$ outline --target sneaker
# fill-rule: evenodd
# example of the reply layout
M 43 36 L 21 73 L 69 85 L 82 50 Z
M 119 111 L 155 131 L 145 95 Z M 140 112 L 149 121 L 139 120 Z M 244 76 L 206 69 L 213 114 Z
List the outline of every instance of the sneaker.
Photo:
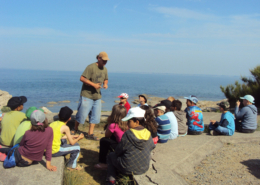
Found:
M 219 135 L 218 132 L 217 132 L 213 130 L 211 130 L 210 133 L 210 135 L 214 136 Z
M 115 185 L 116 184 L 115 180 L 113 181 L 107 181 L 107 185 Z

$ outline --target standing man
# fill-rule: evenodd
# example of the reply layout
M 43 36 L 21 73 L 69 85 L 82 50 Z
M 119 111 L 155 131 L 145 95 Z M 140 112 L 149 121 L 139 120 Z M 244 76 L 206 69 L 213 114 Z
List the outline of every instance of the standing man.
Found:
M 78 132 L 78 128 L 79 124 L 84 124 L 85 120 L 91 111 L 91 113 L 89 123 L 89 131 L 87 137 L 91 139 L 98 140 L 100 139 L 96 138 L 93 133 L 94 129 L 96 123 L 97 125 L 100 121 L 101 113 L 101 93 L 102 83 L 104 89 L 108 89 L 108 78 L 107 69 L 105 66 L 108 60 L 109 60 L 108 56 L 106 52 L 100 52 L 96 57 L 98 61 L 89 65 L 88 65 L 83 73 L 80 78 L 80 81 L 83 82 L 78 108 L 78 111 L 76 115 L 75 128 L 75 132 Z

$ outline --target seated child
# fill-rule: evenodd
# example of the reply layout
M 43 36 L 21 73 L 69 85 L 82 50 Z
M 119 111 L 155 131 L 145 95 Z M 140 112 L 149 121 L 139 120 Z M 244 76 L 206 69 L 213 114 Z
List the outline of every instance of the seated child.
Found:
M 178 136 L 185 136 L 187 133 L 188 127 L 186 123 L 187 123 L 186 119 L 186 115 L 184 111 L 181 110 L 182 104 L 182 102 L 178 100 L 174 100 L 171 105 L 171 112 L 172 110 L 177 120 L 178 126 Z
M 166 112 L 165 114 L 168 118 L 170 122 L 171 127 L 171 131 L 168 139 L 172 140 L 178 137 L 178 123 L 176 118 L 172 111 L 170 111 L 171 105 L 172 102 L 168 100 L 162 100 L 161 103 L 163 105 L 166 107 Z
M 116 148 L 126 130 L 128 129 L 127 122 L 121 120 L 127 115 L 126 110 L 125 106 L 119 105 L 114 105 L 112 109 L 112 112 L 108 119 L 108 125 L 105 133 L 105 137 L 101 138 L 100 143 L 99 159 L 99 163 L 94 166 L 95 168 L 102 169 L 106 169 L 107 167 L 106 161 L 107 155 L 110 151 L 114 151 Z
M 224 135 L 231 136 L 234 134 L 235 128 L 235 123 L 233 114 L 231 112 L 227 111 L 230 105 L 229 106 L 229 102 L 225 101 L 222 102 L 217 104 L 218 106 L 219 104 L 219 108 L 222 113 L 220 122 L 218 122 L 214 120 L 210 120 L 209 130 L 211 135 Z
M 188 134 L 193 135 L 198 135 L 202 134 L 204 130 L 203 115 L 201 109 L 198 107 L 196 105 L 198 101 L 197 97 L 193 95 L 192 95 L 188 97 L 183 97 L 188 100 L 187 101 L 186 104 L 187 104 L 187 108 L 185 109 L 187 121 L 188 129 Z
M 129 96 L 128 95 L 127 93 L 123 93 L 119 96 L 117 97 L 120 98 L 120 102 L 119 105 L 125 106 L 127 113 L 131 107 L 131 106 L 128 101 L 127 101 Z
M 117 170 L 118 171 L 123 174 L 128 175 L 139 175 L 145 173 L 149 168 L 150 158 L 151 152 L 155 147 L 151 135 L 150 131 L 143 127 L 144 121 L 144 117 L 145 111 L 139 107 L 135 107 L 130 109 L 126 117 L 121 120 L 124 121 L 128 121 L 129 130 L 126 131 L 123 136 L 115 151 L 116 152 L 111 152 L 108 156 L 107 161 L 108 165 L 107 176 L 107 181 L 111 184 L 115 184 L 116 174 Z
M 257 126 L 257 116 L 258 112 L 256 107 L 257 106 L 253 105 L 254 101 L 254 97 L 250 95 L 245 95 L 244 97 L 240 97 L 240 99 L 243 99 L 243 103 L 244 107 L 239 111 L 239 107 L 240 103 L 241 102 L 237 101 L 235 109 L 235 119 L 236 117 L 235 123 L 235 127 L 237 131 L 244 133 L 252 133 L 256 130 Z
M 157 129 L 157 124 L 154 117 L 156 116 L 154 116 L 154 112 L 153 109 L 149 106 L 143 105 L 139 107 L 144 110 L 145 110 L 145 114 L 144 116 L 145 118 L 144 127 L 151 132 L 151 134 L 154 144 L 158 144 L 157 143 L 159 139 L 158 140 Z
M 45 151 L 46 164 L 46 168 L 51 171 L 55 171 L 57 170 L 56 166 L 51 166 L 51 162 L 52 154 L 51 156 L 52 146 L 53 132 L 51 128 L 48 125 L 47 119 L 45 119 L 45 114 L 39 110 L 35 110 L 31 115 L 30 119 L 31 121 L 31 126 L 30 130 L 26 131 L 20 143 L 19 147 L 15 149 L 14 153 L 16 165 L 22 167 L 30 166 L 33 162 L 34 161 L 41 161 Z M 7 154 L 11 148 L 2 148 L 1 147 L 0 152 Z
M 79 135 L 75 135 L 71 136 L 70 129 L 66 124 L 71 120 L 71 116 L 73 112 L 69 107 L 66 106 L 61 108 L 58 117 L 59 115 L 59 121 L 51 122 L 50 126 L 53 130 L 52 157 L 64 156 L 68 154 L 70 154 L 70 158 L 67 164 L 68 169 L 72 169 L 81 170 L 82 168 L 81 166 L 77 166 L 77 158 L 79 157 L 80 147 L 78 143 L 77 142 L 83 138 L 84 138 L 83 132 Z M 70 144 L 67 144 L 67 139 L 66 141 L 67 138 Z
M 138 107 L 142 106 L 140 105 L 144 105 L 148 106 L 147 102 L 147 98 L 146 95 L 142 94 L 140 95 L 139 96 L 139 100 L 140 104 L 139 102 Z
M 18 127 L 23 120 L 27 118 L 23 112 L 19 112 L 23 110 L 23 105 L 27 100 L 28 99 L 24 96 L 19 96 L 21 97 L 13 97 L 8 101 L 7 106 L 10 107 L 11 111 L 6 113 L 5 114 L 1 122 L 1 129 L 2 129 L 0 137 L 0 144 L 7 146 L 13 146 L 13 141 L 15 133 Z
M 27 119 L 22 122 L 18 127 L 15 134 L 14 139 L 13 145 L 20 143 L 21 139 L 22 141 L 23 136 L 27 130 L 30 130 L 31 126 L 31 124 L 30 117 L 32 113 L 36 110 L 37 110 L 37 108 L 35 107 L 31 107 L 27 109 L 26 114 Z M 41 109 L 38 109 L 39 110 L 43 112 L 45 112 Z
M 171 96 L 166 99 L 170 101 L 172 102 L 176 99 L 175 98 Z
M 158 104 L 153 107 L 154 108 L 155 120 L 157 122 L 158 126 L 157 130 L 157 134 L 159 138 L 158 143 L 166 143 L 168 141 L 171 131 L 171 125 L 168 117 L 164 114 L 166 110 L 166 107 L 162 104 Z

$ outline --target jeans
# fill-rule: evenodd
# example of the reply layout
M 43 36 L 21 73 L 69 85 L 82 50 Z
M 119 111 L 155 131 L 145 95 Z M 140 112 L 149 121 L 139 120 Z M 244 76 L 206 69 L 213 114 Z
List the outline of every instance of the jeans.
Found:
M 78 111 L 76 115 L 76 121 L 81 124 L 84 124 L 87 117 L 89 115 L 89 119 L 89 123 L 97 124 L 100 122 L 101 112 L 101 99 L 95 100 L 94 100 L 84 97 L 81 96 L 79 100 L 78 109 Z M 89 114 L 90 112 L 91 112 L 90 116 Z
M 229 129 L 225 127 L 220 126 L 216 126 L 211 123 L 210 122 L 209 129 L 209 130 L 213 130 L 217 132 L 222 135 L 231 135 L 229 133 Z
M 68 167 L 72 168 L 76 168 L 77 164 L 77 160 L 79 156 L 80 148 L 79 144 L 77 143 L 76 143 L 73 145 L 71 145 L 67 144 L 67 143 L 66 139 L 62 139 L 61 142 L 60 150 L 56 153 L 51 155 L 54 157 L 63 156 L 64 156 L 68 154 L 70 154 L 70 156 L 69 160 L 67 164 Z

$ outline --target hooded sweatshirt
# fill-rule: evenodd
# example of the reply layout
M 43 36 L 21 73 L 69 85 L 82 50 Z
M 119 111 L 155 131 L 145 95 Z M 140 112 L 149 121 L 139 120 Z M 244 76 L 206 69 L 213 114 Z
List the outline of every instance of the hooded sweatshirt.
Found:
M 123 173 L 128 174 L 132 174 L 137 175 L 145 173 L 149 168 L 150 158 L 151 151 L 155 148 L 155 146 L 152 139 L 151 134 L 146 128 L 142 128 L 138 130 L 137 129 L 133 129 L 131 128 L 125 132 L 122 138 L 115 151 L 115 152 L 117 156 L 117 161 L 118 163 L 121 167 Z
M 178 124 L 178 133 L 181 134 L 185 134 L 187 132 L 188 128 L 188 126 L 186 124 L 187 120 L 186 119 L 186 113 L 183 111 L 175 111 L 173 112 L 177 120 Z
M 242 124 L 242 128 L 244 129 L 248 129 L 255 130 L 257 127 L 257 109 L 255 105 L 248 105 L 244 107 L 239 111 L 239 107 L 236 106 L 235 109 L 235 116 L 236 120 L 241 120 Z

